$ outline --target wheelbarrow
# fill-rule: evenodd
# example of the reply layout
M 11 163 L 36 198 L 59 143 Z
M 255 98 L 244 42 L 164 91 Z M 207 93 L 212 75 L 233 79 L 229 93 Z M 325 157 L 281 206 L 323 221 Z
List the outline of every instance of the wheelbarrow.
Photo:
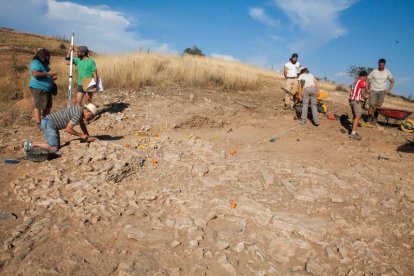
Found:
M 404 132 L 410 133 L 414 132 L 414 119 L 407 119 L 413 112 L 409 111 L 396 109 L 386 108 L 380 108 L 379 110 L 378 108 L 379 115 L 380 114 L 385 117 L 387 125 L 388 123 L 390 118 L 399 121 L 401 130 Z
M 326 114 L 326 113 L 328 110 L 327 106 L 324 104 L 323 99 L 329 95 L 328 91 L 320 90 L 320 92 L 317 98 L 317 102 L 318 112 L 321 113 Z

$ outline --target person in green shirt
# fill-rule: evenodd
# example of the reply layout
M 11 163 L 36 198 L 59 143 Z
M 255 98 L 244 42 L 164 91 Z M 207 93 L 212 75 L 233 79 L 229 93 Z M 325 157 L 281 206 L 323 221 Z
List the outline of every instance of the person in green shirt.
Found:
M 96 65 L 93 59 L 89 58 L 89 50 L 87 46 L 78 46 L 76 51 L 77 55 L 73 60 L 73 64 L 77 66 L 78 74 L 77 87 L 77 91 L 75 101 L 75 105 L 81 105 L 84 95 L 86 100 L 86 105 L 92 102 L 93 93 L 97 91 L 96 86 L 89 87 L 88 91 L 84 90 L 85 83 L 84 85 L 85 79 L 88 83 L 92 79 L 94 79 L 95 83 L 98 84 L 98 75 Z M 70 54 L 73 49 L 73 46 L 71 46 L 65 58 L 67 62 L 65 63 L 70 65 Z

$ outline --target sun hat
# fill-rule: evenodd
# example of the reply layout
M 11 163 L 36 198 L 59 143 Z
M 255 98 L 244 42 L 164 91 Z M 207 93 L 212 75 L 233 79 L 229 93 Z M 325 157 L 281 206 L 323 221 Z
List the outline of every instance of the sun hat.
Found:
M 90 103 L 88 104 L 87 104 L 83 107 L 90 111 L 93 115 L 96 115 L 97 111 L 97 108 L 94 104 Z
M 308 68 L 304 66 L 302 66 L 298 68 L 298 72 L 301 73 L 306 69 Z
M 77 49 L 79 52 L 86 53 L 89 51 L 87 46 L 78 46 Z

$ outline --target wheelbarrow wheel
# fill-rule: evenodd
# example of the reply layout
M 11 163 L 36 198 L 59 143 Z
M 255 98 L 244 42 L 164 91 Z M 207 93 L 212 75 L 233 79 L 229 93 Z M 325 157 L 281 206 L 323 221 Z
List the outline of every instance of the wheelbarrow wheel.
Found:
M 410 119 L 403 121 L 400 126 L 400 127 L 403 132 L 410 133 L 414 132 L 414 120 Z
M 317 109 L 319 113 L 321 113 L 325 114 L 328 110 L 328 109 L 326 105 L 322 103 L 320 103 L 317 105 Z

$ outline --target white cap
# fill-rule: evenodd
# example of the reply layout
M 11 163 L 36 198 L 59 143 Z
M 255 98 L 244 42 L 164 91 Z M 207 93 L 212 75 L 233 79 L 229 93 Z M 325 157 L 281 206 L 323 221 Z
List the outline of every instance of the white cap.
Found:
M 93 115 L 96 115 L 97 111 L 97 108 L 94 104 L 90 103 L 88 104 L 87 104 L 83 107 L 90 111 Z

